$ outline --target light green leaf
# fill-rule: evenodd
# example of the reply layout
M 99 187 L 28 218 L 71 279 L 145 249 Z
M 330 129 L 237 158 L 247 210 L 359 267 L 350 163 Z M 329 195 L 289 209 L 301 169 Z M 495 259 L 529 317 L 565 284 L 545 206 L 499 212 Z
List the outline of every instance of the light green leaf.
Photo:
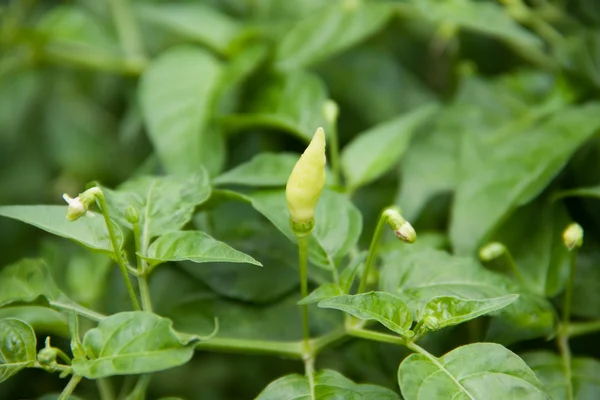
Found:
M 48 232 L 74 241 L 90 249 L 110 254 L 114 253 L 112 247 L 103 217 L 96 214 L 92 216 L 88 214 L 75 221 L 70 221 L 66 218 L 67 210 L 67 206 L 47 205 L 33 205 L 31 206 L 4 206 L 0 207 L 0 216 L 6 217 L 21 221 L 39 228 Z M 122 243 L 123 238 L 121 233 L 117 228 L 116 233 L 118 237 L 118 241 Z
M 460 254 L 468 254 L 474 252 L 486 235 L 515 207 L 525 204 L 538 195 L 564 166 L 580 145 L 594 134 L 600 125 L 600 103 L 589 103 L 584 105 L 563 108 L 535 127 L 507 137 L 501 142 L 489 147 L 487 156 L 481 162 L 458 187 L 453 205 L 450 232 L 455 251 Z
M 337 260 L 347 254 L 356 243 L 362 228 L 362 218 L 360 213 L 347 197 L 342 194 L 328 190 L 324 190 L 315 211 L 315 227 L 310 238 L 309 253 L 310 260 L 316 265 L 328 269 L 332 268 Z M 253 207 L 267 218 L 283 233 L 295 243 L 295 237 L 289 225 L 289 213 L 286 202 L 284 190 L 257 191 L 250 196 Z
M 23 369 L 34 365 L 36 361 L 36 339 L 35 334 L 31 326 L 20 320 L 12 318 L 0 319 L 0 383 L 5 381 Z
M 368 183 L 378 178 L 398 163 L 417 128 L 437 111 L 437 105 L 426 105 L 408 113 L 377 125 L 355 137 L 343 150 L 341 156 L 341 163 L 349 188 L 355 189 Z
M 177 333 L 173 330 L 171 321 L 148 312 L 136 311 L 115 314 L 102 320 L 97 327 L 86 332 L 83 339 L 83 347 L 89 359 L 75 358 L 72 365 L 74 373 L 90 379 L 96 379 L 109 376 L 137 374 L 160 371 L 184 364 L 190 360 L 194 352 L 193 347 L 181 341 Z
M 184 231 L 164 234 L 151 244 L 148 250 L 148 255 L 144 258 L 150 261 L 150 265 L 154 266 L 169 261 L 182 261 L 186 260 L 196 263 L 218 262 L 237 263 L 247 263 L 262 266 L 262 264 L 251 257 L 243 253 L 236 250 L 222 242 L 216 240 L 205 233 L 198 231 Z
M 399 396 L 394 392 L 388 389 L 374 385 L 366 384 L 356 384 L 343 376 L 337 372 L 329 370 L 325 370 L 314 373 L 314 392 L 312 393 L 307 377 L 298 374 L 288 375 L 271 382 L 259 395 L 255 400 L 308 400 L 312 399 L 327 400 L 341 399 L 364 400 L 374 399 L 381 400 L 399 400 Z
M 247 162 L 239 165 L 230 170 L 223 173 L 214 179 L 213 183 L 217 185 L 228 184 L 232 184 L 248 186 L 285 186 L 290 175 L 300 156 L 295 153 L 260 153 Z
M 219 172 L 224 159 L 224 147 L 223 140 L 219 132 L 209 126 L 209 118 L 213 96 L 216 91 L 222 68 L 219 62 L 205 50 L 192 47 L 177 47 L 169 50 L 156 59 L 143 73 L 139 87 L 139 95 L 144 119 L 150 139 L 160 160 L 168 173 L 195 173 L 203 165 L 212 176 Z
M 431 400 L 455 398 L 477 400 L 504 400 L 508 398 L 516 398 L 525 400 L 542 399 L 549 400 L 550 397 L 535 375 L 522 359 L 501 345 L 490 343 L 477 343 L 460 347 L 439 358 L 430 357 L 420 354 L 412 354 L 402 362 L 398 371 L 398 379 L 403 397 L 407 400 L 424 399 Z
M 141 20 L 175 34 L 185 39 L 201 43 L 222 54 L 226 54 L 228 46 L 240 32 L 240 28 L 235 20 L 205 4 L 179 2 L 181 3 L 136 3 L 136 10 Z
M 123 224 L 131 226 L 125 219 L 124 212 L 128 204 L 136 207 L 140 216 L 140 224 L 143 236 L 148 240 L 166 233 L 181 229 L 192 217 L 195 207 L 203 203 L 210 197 L 211 189 L 208 177 L 204 169 L 200 168 L 197 173 L 190 175 L 171 175 L 159 177 L 145 176 L 127 182 L 114 191 L 105 190 L 107 201 L 112 210 L 111 214 Z
M 566 381 L 562 359 L 559 355 L 546 351 L 535 351 L 520 355 L 537 376 L 551 394 L 553 400 L 568 400 L 567 394 Z M 571 359 L 571 368 L 573 392 L 573 400 L 579 400 L 594 399 L 600 397 L 600 383 L 597 378 L 600 376 L 600 361 L 586 357 L 575 357 Z
M 313 64 L 344 50 L 372 35 L 379 30 L 393 13 L 392 4 L 351 1 L 341 1 L 312 14 L 302 20 L 284 35 L 277 49 L 276 58 L 276 64 L 280 69 L 298 68 Z
M 345 294 L 339 286 L 333 283 L 328 283 L 320 286 L 312 292 L 307 296 L 298 302 L 299 305 L 308 304 L 340 296 Z
M 248 114 L 234 114 L 224 117 L 223 122 L 225 129 L 234 131 L 255 128 L 268 128 L 286 131 L 299 137 L 308 142 L 313 136 L 316 130 L 320 126 L 324 128 L 327 134 L 328 126 L 323 116 L 323 105 L 328 98 L 325 85 L 316 75 L 301 71 L 281 73 L 270 75 L 262 81 L 259 91 L 253 95 Z
M 358 318 L 369 320 L 375 320 L 381 323 L 389 329 L 405 337 L 410 337 L 414 335 L 410 330 L 413 320 L 412 313 L 404 301 L 400 298 L 389 293 L 383 292 L 371 292 L 367 293 L 354 295 L 343 295 L 320 301 L 318 305 L 323 308 L 331 308 L 340 310 L 351 314 Z
M 499 310 L 509 305 L 517 299 L 519 295 L 508 295 L 506 296 L 481 300 L 467 300 L 452 296 L 447 296 L 437 297 L 429 301 L 419 314 L 420 316 L 419 320 L 421 321 L 429 317 L 429 321 L 434 325 L 433 329 L 437 330 L 442 328 L 459 324 L 489 313 Z

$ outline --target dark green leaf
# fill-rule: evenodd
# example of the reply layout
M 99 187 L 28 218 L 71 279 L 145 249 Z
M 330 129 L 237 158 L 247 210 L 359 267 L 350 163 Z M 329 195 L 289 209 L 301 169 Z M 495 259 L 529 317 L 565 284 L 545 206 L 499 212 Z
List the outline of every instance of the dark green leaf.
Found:
M 0 383 L 8 379 L 20 371 L 25 368 L 33 366 L 36 361 L 36 338 L 33 329 L 26 323 L 17 319 L 11 318 L 0 319 Z
M 528 366 L 516 355 L 501 345 L 490 343 L 477 343 L 460 347 L 439 358 L 430 358 L 421 354 L 412 354 L 401 363 L 398 373 L 398 379 L 403 397 L 407 400 L 461 398 L 475 400 L 503 400 L 508 398 L 529 399 L 551 399 L 545 389 Z
M 414 335 L 410 330 L 413 320 L 412 313 L 404 301 L 400 298 L 389 293 L 383 292 L 370 292 L 368 293 L 353 295 L 343 295 L 323 300 L 318 303 L 319 307 L 337 309 L 351 314 L 358 318 L 368 320 L 375 320 L 381 323 L 389 329 L 405 337 L 410 337 Z
M 184 343 L 173 329 L 171 321 L 148 312 L 136 311 L 115 314 L 102 320 L 97 327 L 86 332 L 83 339 L 83 347 L 89 359 L 75 358 L 72 365 L 74 373 L 90 379 L 96 379 L 116 375 L 124 375 L 137 374 L 160 371 L 184 364 L 190 360 L 194 352 L 193 347 Z
M 148 250 L 148 255 L 144 258 L 150 261 L 151 265 L 155 266 L 167 261 L 182 261 L 186 260 L 196 263 L 218 262 L 239 263 L 247 263 L 262 266 L 262 264 L 244 253 L 240 252 L 200 231 L 184 231 L 164 234 L 152 243 Z
M 203 165 L 212 176 L 218 174 L 224 159 L 224 147 L 220 133 L 209 126 L 209 118 L 211 110 L 211 101 L 217 87 L 222 68 L 219 62 L 205 50 L 192 47 L 177 47 L 165 52 L 146 69 L 141 79 L 139 93 L 142 110 L 149 136 L 154 146 L 156 153 L 167 172 L 174 173 L 196 173 Z

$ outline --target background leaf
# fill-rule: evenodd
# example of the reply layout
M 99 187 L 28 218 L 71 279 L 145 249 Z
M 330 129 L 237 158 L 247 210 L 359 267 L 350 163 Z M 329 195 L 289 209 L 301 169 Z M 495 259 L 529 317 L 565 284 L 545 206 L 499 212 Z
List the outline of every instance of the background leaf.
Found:
M 26 323 L 17 319 L 11 318 L 0 319 L 0 382 L 3 382 L 23 369 L 34 365 L 36 361 L 36 338 L 33 329 Z
M 214 179 L 213 183 L 217 185 L 228 184 L 233 184 L 247 186 L 285 186 L 290 175 L 295 165 L 299 158 L 299 155 L 294 153 L 260 153 L 247 162 L 239 165 L 223 173 Z

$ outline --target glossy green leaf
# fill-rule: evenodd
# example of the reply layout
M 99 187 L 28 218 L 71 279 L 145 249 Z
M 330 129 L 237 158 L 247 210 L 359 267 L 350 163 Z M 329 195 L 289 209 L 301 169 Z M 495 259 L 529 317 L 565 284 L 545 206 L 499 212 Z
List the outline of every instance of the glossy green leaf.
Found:
M 394 392 L 390 390 L 379 386 L 366 384 L 356 384 L 343 376 L 337 372 L 329 370 L 324 370 L 314 373 L 314 390 L 311 394 L 311 388 L 307 377 L 298 374 L 288 375 L 271 382 L 259 395 L 255 400 L 307 400 L 314 399 L 327 400 L 341 399 L 364 400 L 370 399 L 387 400 L 399 400 L 399 396 Z
M 137 311 L 115 314 L 102 320 L 97 327 L 85 333 L 82 344 L 88 358 L 75 358 L 72 365 L 74 373 L 90 379 L 96 379 L 109 376 L 137 374 L 160 371 L 181 365 L 189 361 L 193 354 L 193 347 L 182 341 L 178 334 L 172 329 L 172 321 L 147 312 Z
M 169 261 L 182 261 L 186 260 L 196 263 L 218 262 L 237 263 L 247 263 L 262 266 L 262 264 L 251 257 L 241 252 L 236 250 L 222 242 L 216 240 L 203 232 L 197 231 L 182 231 L 169 233 L 162 235 L 150 245 L 146 259 L 154 266 Z
M 192 47 L 177 47 L 165 52 L 148 67 L 142 76 L 139 88 L 139 97 L 143 115 L 150 139 L 163 166 L 170 173 L 196 173 L 203 165 L 213 176 L 219 171 L 224 159 L 223 141 L 219 132 L 209 125 L 212 98 L 216 90 L 222 68 L 219 62 L 205 50 Z
M 437 297 L 429 301 L 421 311 L 419 321 L 424 320 L 428 318 L 429 323 L 432 324 L 432 330 L 436 330 L 462 323 L 478 317 L 501 309 L 509 305 L 517 299 L 519 295 L 508 295 L 506 296 L 481 300 L 467 300 L 452 296 Z
M 424 399 L 430 400 L 454 398 L 477 400 L 503 400 L 508 398 L 529 399 L 551 399 L 543 386 L 525 362 L 516 355 L 501 345 L 490 343 L 477 343 L 460 347 L 439 358 L 430 358 L 421 354 L 412 354 L 402 362 L 398 371 L 398 379 L 403 397 L 407 400 Z
M 321 285 L 307 296 L 298 302 L 299 305 L 313 303 L 328 299 L 335 297 L 341 296 L 345 294 L 339 286 L 333 283 L 326 283 L 328 284 Z
M 107 253 L 112 254 L 113 251 L 104 220 L 102 216 L 97 214 L 84 216 L 75 221 L 70 221 L 66 218 L 67 210 L 67 206 L 45 205 L 36 205 L 34 206 L 4 206 L 0 207 L 0 216 L 6 217 L 21 221 L 39 228 L 48 232 L 74 241 L 90 249 Z M 117 229 L 118 240 L 122 242 L 122 233 Z
M 361 214 L 346 196 L 336 192 L 324 190 L 315 211 L 315 227 L 310 238 L 309 253 L 310 260 L 316 265 L 328 269 L 332 268 L 336 260 L 346 255 L 356 243 L 362 228 L 362 221 Z M 267 218 L 283 233 L 291 240 L 295 242 L 295 237 L 289 225 L 289 214 L 285 198 L 285 191 L 280 190 L 254 192 L 250 197 L 253 207 Z
M 136 4 L 136 10 L 142 21 L 148 22 L 152 25 L 173 33 L 183 38 L 203 44 L 220 53 L 225 54 L 229 45 L 241 31 L 239 25 L 235 20 L 220 12 L 214 8 L 204 4 L 179 2 L 180 3 L 142 3 Z
M 235 131 L 256 128 L 267 128 L 281 130 L 291 133 L 308 142 L 313 136 L 316 130 L 320 126 L 324 128 L 327 134 L 328 129 L 327 124 L 323 116 L 323 105 L 328 98 L 326 88 L 321 80 L 315 75 L 301 71 L 295 71 L 270 75 L 262 81 L 258 91 L 253 97 L 249 107 L 249 114 L 234 114 L 224 117 L 223 122 L 226 129 Z
M 341 165 L 349 187 L 355 189 L 368 183 L 378 178 L 398 163 L 418 127 L 435 113 L 438 106 L 426 105 L 408 113 L 377 125 L 355 137 L 343 150 L 341 156 Z
M 527 129 L 518 135 L 513 135 L 489 148 L 489 153 L 477 168 L 459 185 L 453 204 L 450 232 L 455 251 L 462 254 L 473 253 L 486 235 L 512 210 L 517 206 L 525 204 L 538 195 L 563 167 L 580 145 L 594 134 L 600 125 L 600 105 L 595 102 L 576 107 L 566 107 L 557 112 L 534 128 Z
M 414 334 L 410 330 L 413 320 L 412 313 L 404 301 L 400 298 L 389 293 L 383 292 L 370 292 L 368 293 L 353 295 L 343 295 L 320 301 L 318 305 L 323 308 L 331 308 L 341 310 L 361 319 L 378 321 L 389 329 L 405 337 L 410 337 Z
M 0 383 L 8 379 L 23 369 L 29 367 L 33 366 L 36 361 L 36 339 L 35 334 L 31 326 L 20 320 L 12 318 L 0 319 Z
M 189 175 L 169 175 L 160 177 L 144 176 L 127 182 L 114 191 L 106 191 L 107 201 L 114 211 L 110 213 L 120 220 L 126 226 L 132 226 L 125 220 L 124 211 L 128 205 L 136 207 L 140 216 L 140 224 L 143 236 L 147 240 L 163 234 L 181 229 L 192 217 L 195 207 L 206 201 L 210 197 L 211 189 L 207 174 L 202 168 L 197 173 Z
M 303 67 L 315 63 L 344 50 L 372 35 L 379 30 L 393 13 L 392 5 L 384 3 L 356 2 L 345 1 L 336 3 L 308 16 L 302 20 L 284 35 L 277 49 L 276 58 L 277 66 L 283 69 Z
M 564 400 L 568 399 L 567 392 L 566 381 L 562 359 L 559 355 L 546 351 L 535 351 L 522 354 L 521 356 L 548 390 L 554 400 Z M 597 398 L 600 394 L 600 383 L 597 378 L 600 374 L 600 363 L 598 360 L 586 357 L 575 357 L 571 359 L 571 368 L 573 392 L 573 400 L 584 400 Z
M 223 173 L 214 179 L 213 183 L 218 185 L 227 184 L 231 184 L 247 186 L 285 186 L 290 175 L 295 165 L 299 158 L 299 155 L 294 153 L 260 153 L 247 162 L 239 165 Z

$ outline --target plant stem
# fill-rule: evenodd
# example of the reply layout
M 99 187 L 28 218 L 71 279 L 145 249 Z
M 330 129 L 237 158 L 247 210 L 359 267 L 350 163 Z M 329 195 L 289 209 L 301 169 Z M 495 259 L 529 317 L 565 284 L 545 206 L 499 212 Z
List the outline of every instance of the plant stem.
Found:
M 56 309 L 63 311 L 72 311 L 79 315 L 80 315 L 94 321 L 100 321 L 107 317 L 104 315 L 96 312 L 74 303 L 72 304 L 65 304 L 58 301 L 49 301 L 50 306 Z
M 567 333 L 570 338 L 574 337 L 588 334 L 600 331 L 600 320 L 595 320 L 597 321 L 593 321 L 574 323 L 570 322 L 569 324 Z
M 140 376 L 133 390 L 126 398 L 139 399 L 145 399 L 146 391 L 150 383 L 152 375 L 148 374 L 145 374 Z
M 371 241 L 367 258 L 362 276 L 358 287 L 357 294 L 361 293 L 366 289 L 368 277 L 373 264 L 377 258 L 377 254 L 380 246 L 381 237 L 383 230 L 383 228 L 387 222 L 387 217 L 384 211 L 380 216 Z
M 341 180 L 341 176 L 339 160 L 339 144 L 337 126 L 337 124 L 334 120 L 330 125 L 330 130 L 329 134 L 330 140 L 330 164 L 331 164 L 334 181 L 334 185 L 337 187 L 341 187 L 342 183 Z
M 515 276 L 519 282 L 522 288 L 526 288 L 528 287 L 526 282 L 522 274 L 518 268 L 513 258 L 511 253 L 507 249 L 505 253 L 504 253 L 509 267 L 512 272 Z
M 299 253 L 299 266 L 300 276 L 301 296 L 303 300 L 308 294 L 307 264 L 308 252 L 308 235 L 296 235 Z M 308 309 L 308 304 L 301 305 L 302 317 L 303 336 L 304 350 L 306 353 L 310 353 L 310 331 Z
M 322 350 L 327 347 L 345 340 L 348 338 L 346 329 L 343 327 L 332 331 L 322 336 L 315 338 L 311 340 L 312 344 L 311 348 L 314 356 L 315 356 Z
M 569 328 L 572 303 L 572 294 L 574 281 L 576 270 L 577 250 L 575 249 L 571 251 L 570 258 L 570 271 L 565 293 L 562 318 L 562 322 L 560 325 L 557 340 L 557 345 L 561 355 L 563 366 L 563 371 L 565 379 L 566 397 L 567 400 L 572 400 L 574 397 L 573 393 L 571 361 L 571 353 L 569 345 Z
M 143 54 L 142 43 L 136 22 L 131 11 L 131 6 L 128 0 L 109 0 L 110 6 L 112 12 L 115 25 L 122 47 L 127 56 L 128 59 L 142 59 L 144 58 Z
M 65 400 L 69 399 L 69 398 L 75 389 L 76 387 L 82 379 L 82 376 L 77 375 L 73 375 L 67 385 L 64 389 L 60 395 L 57 400 Z
M 143 311 L 153 312 L 147 278 L 147 262 L 141 258 L 140 253 L 146 255 L 141 247 L 141 237 L 139 223 L 137 222 L 132 223 L 135 246 L 138 276 L 137 276 L 142 304 Z
M 379 332 L 363 329 L 358 329 L 354 328 L 349 330 L 348 333 L 351 336 L 379 342 L 394 344 L 399 345 L 408 346 L 406 341 L 400 337 Z
M 115 398 L 114 391 L 112 386 L 111 383 L 108 378 L 102 378 L 104 379 L 100 379 L 96 380 L 96 383 L 97 387 L 100 397 L 101 400 L 114 400 Z
M 215 351 L 220 352 L 250 354 L 274 355 L 297 359 L 302 359 L 304 354 L 303 349 L 303 342 L 293 341 L 268 341 L 227 338 L 222 338 L 216 337 L 209 340 L 200 342 L 195 345 L 197 350 Z
M 123 278 L 133 306 L 135 310 L 140 310 L 140 306 L 130 279 L 127 269 L 126 261 L 124 259 L 117 241 L 116 237 L 104 195 L 101 191 L 96 195 L 103 215 L 113 249 L 115 257 L 119 266 Z

